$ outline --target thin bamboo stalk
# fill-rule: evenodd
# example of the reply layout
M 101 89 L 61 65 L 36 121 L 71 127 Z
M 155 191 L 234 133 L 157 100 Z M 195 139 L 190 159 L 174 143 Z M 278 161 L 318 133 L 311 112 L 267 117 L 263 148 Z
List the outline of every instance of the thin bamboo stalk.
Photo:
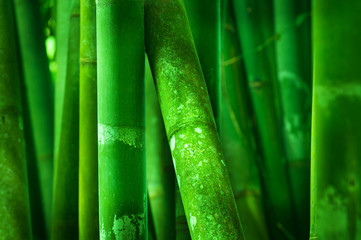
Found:
M 145 124 L 144 113 L 144 6 L 143 0 L 98 0 L 96 4 L 97 32 L 98 76 L 98 135 L 99 179 L 99 210 L 100 232 L 101 239 L 123 239 L 136 240 L 147 239 L 148 235 L 147 220 L 147 196 L 146 173 L 144 128 Z
M 29 110 L 31 126 L 32 132 L 36 155 L 35 160 L 39 174 L 40 188 L 41 198 L 45 215 L 47 232 L 50 232 L 51 213 L 52 201 L 53 159 L 53 88 L 50 76 L 44 42 L 44 37 L 41 18 L 40 18 L 39 4 L 37 0 L 15 0 L 15 9 L 21 54 L 23 65 L 23 70 L 27 97 L 25 101 Z
M 293 219 L 293 208 L 289 182 L 286 167 L 281 127 L 277 102 L 277 94 L 275 86 L 276 82 L 274 50 L 272 24 L 272 6 L 270 1 L 262 0 L 255 1 L 247 0 L 233 0 L 235 13 L 246 70 L 249 87 L 259 135 L 259 143 L 263 156 L 262 168 L 263 184 L 265 189 L 266 211 L 271 237 L 277 239 L 287 239 L 291 236 L 295 236 L 295 227 Z
M 361 239 L 361 229 L 359 224 L 361 220 L 361 200 L 360 196 L 361 170 L 361 151 L 360 147 L 361 137 L 361 130 L 358 126 L 361 121 L 360 109 L 361 105 L 361 71 L 359 58 L 361 54 L 360 44 L 361 40 L 361 33 L 359 29 L 361 22 L 361 1 L 332 1 L 318 0 L 313 2 L 313 49 L 314 71 L 313 97 L 312 134 L 311 173 L 311 222 L 310 239 L 319 239 L 350 240 Z
M 51 240 L 62 239 L 78 239 L 78 186 L 79 152 L 79 60 L 80 28 L 80 20 L 79 18 L 80 4 L 79 0 L 73 0 L 70 18 L 69 36 L 66 79 L 63 105 L 63 109 L 61 125 L 59 147 L 58 152 L 55 152 L 54 187 L 52 224 L 51 235 Z
M 221 13 L 220 0 L 215 0 L 211 1 L 205 0 L 184 0 L 184 3 L 196 48 L 201 65 L 203 74 L 205 79 L 213 111 L 218 128 L 219 126 L 219 104 L 221 69 Z
M 161 114 L 158 100 L 148 60 L 146 60 L 145 77 L 146 111 L 146 147 L 147 169 L 147 178 L 150 203 L 151 204 L 156 234 L 156 239 L 163 240 L 174 239 L 175 235 L 175 190 L 174 183 L 175 177 L 169 147 Z
M 224 163 L 207 89 L 195 48 L 183 2 L 179 0 L 146 0 L 145 5 L 145 17 L 146 49 L 155 81 L 159 100 L 173 159 L 174 166 L 182 198 L 190 232 L 193 239 L 207 239 L 215 237 L 222 239 L 243 239 L 243 234 L 227 172 Z
M 281 96 L 283 132 L 287 160 L 293 198 L 295 202 L 295 208 L 297 216 L 297 239 L 306 239 L 309 233 L 309 203 L 310 155 L 311 103 L 311 63 L 309 43 L 310 39 L 305 38 L 311 35 L 305 31 L 310 23 L 307 19 L 309 13 L 302 5 L 308 1 L 288 0 L 274 0 L 275 15 L 275 27 L 280 39 L 276 42 L 277 52 L 278 78 Z
M 80 15 L 80 80 L 80 85 L 79 94 L 80 98 L 79 105 L 79 192 L 79 239 L 99 239 L 99 219 L 98 188 L 98 157 L 97 124 L 97 67 L 96 44 L 96 12 L 95 1 L 91 0 L 80 0 Z
M 237 207 L 244 229 L 246 238 L 264 240 L 269 239 L 263 206 L 263 200 L 259 170 L 257 164 L 259 158 L 255 144 L 255 138 L 251 122 L 251 112 L 249 106 L 250 101 L 248 93 L 243 60 L 238 58 L 241 54 L 237 31 L 235 27 L 232 4 L 230 1 L 226 20 L 223 27 L 224 37 L 223 46 L 222 83 L 221 88 L 222 90 L 220 124 L 220 137 L 233 191 L 235 196 Z
M 175 239 L 178 240 L 191 240 L 191 237 L 189 229 L 187 224 L 187 220 L 179 189 L 178 182 L 174 181 L 176 191 L 175 192 L 175 211 L 176 223 L 175 221 L 176 234 Z
M 2 239 L 32 239 L 27 173 L 23 122 L 21 105 L 19 65 L 18 54 L 16 48 L 16 29 L 14 19 L 12 1 L 0 0 L 0 100 L 0 180 L 0 235 Z
M 55 85 L 54 114 L 54 167 L 56 164 L 56 159 L 55 155 L 59 150 L 61 128 L 62 122 L 62 118 L 64 102 L 65 87 L 67 74 L 68 60 L 68 53 L 70 17 L 72 2 L 72 0 L 60 0 L 56 2 L 56 60 L 57 68 Z

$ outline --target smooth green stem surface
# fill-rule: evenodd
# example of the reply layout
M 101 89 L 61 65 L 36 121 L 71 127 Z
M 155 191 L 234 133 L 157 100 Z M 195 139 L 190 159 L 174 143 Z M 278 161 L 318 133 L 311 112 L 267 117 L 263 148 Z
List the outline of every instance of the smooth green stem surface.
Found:
M 291 182 L 291 188 L 297 216 L 297 239 L 307 239 L 309 228 L 309 200 L 310 158 L 311 102 L 311 74 L 310 39 L 306 38 L 310 36 L 310 28 L 309 13 L 303 6 L 308 1 L 290 0 L 274 0 L 275 15 L 275 27 L 279 38 L 276 43 L 277 55 L 278 77 L 281 98 L 283 134 L 284 138 L 288 170 Z
M 238 210 L 246 237 L 248 239 L 268 240 L 268 233 L 263 206 L 263 199 L 261 186 L 260 175 L 257 163 L 259 158 L 255 144 L 255 138 L 252 126 L 251 120 L 250 102 L 245 74 L 243 59 L 238 58 L 241 54 L 237 31 L 234 25 L 234 16 L 231 3 L 230 1 L 229 10 L 223 28 L 223 35 L 222 55 L 223 59 L 222 64 L 221 104 L 220 119 L 220 137 L 223 150 Z
M 100 235 L 101 239 L 117 239 L 138 240 L 147 239 L 148 232 L 147 223 L 147 194 L 145 150 L 144 83 L 144 0 L 98 0 L 96 4 L 97 32 L 98 82 L 98 118 L 99 206 Z
M 44 41 L 44 33 L 40 16 L 40 5 L 37 0 L 14 0 L 20 47 L 26 91 L 26 98 L 25 103 L 29 109 L 31 128 L 35 149 L 36 154 L 35 159 L 35 165 L 39 174 L 41 199 L 43 204 L 42 208 L 45 214 L 47 232 L 50 232 L 51 212 L 52 203 L 53 159 L 53 87 L 50 76 Z
M 205 79 L 213 111 L 218 128 L 219 126 L 219 119 L 218 121 L 220 99 L 219 97 L 220 93 L 221 61 L 221 13 L 220 0 L 214 0 L 210 1 L 206 0 L 184 0 L 184 3 L 196 48 L 201 65 L 203 74 Z
M 277 102 L 276 82 L 276 71 L 274 51 L 272 21 L 272 5 L 270 1 L 264 0 L 233 0 L 236 18 L 245 65 L 250 93 L 255 114 L 257 127 L 259 135 L 259 145 L 263 156 L 262 167 L 262 172 L 266 211 L 271 237 L 278 240 L 287 239 L 289 235 L 295 236 L 295 224 L 293 220 L 293 205 L 289 182 L 286 168 L 286 164 L 280 119 Z
M 96 12 L 95 1 L 91 0 L 81 0 L 80 3 L 80 67 L 79 108 L 79 239 L 83 240 L 99 239 L 99 223 L 98 186 L 98 152 L 97 129 L 97 69 L 96 46 Z
M 72 9 L 70 19 L 67 65 L 66 79 L 63 106 L 63 111 L 61 124 L 59 148 L 55 155 L 54 183 L 53 206 L 51 237 L 52 240 L 63 239 L 78 239 L 78 196 L 79 142 L 79 60 L 80 28 L 80 4 L 79 0 L 73 0 L 72 5 Z
M 196 51 L 184 6 L 183 1 L 179 0 L 146 0 L 145 5 L 145 18 L 146 48 L 153 76 L 155 79 L 158 96 L 165 125 L 177 178 L 190 232 L 193 239 L 210 239 L 215 237 L 221 239 L 243 239 L 243 234 L 227 172 L 216 129 L 206 85 Z
M 356 240 L 361 238 L 361 193 L 360 189 L 361 179 L 361 150 L 360 146 L 361 138 L 361 129 L 359 125 L 361 121 L 361 75 L 360 60 L 361 50 L 360 46 L 361 38 L 361 33 L 359 29 L 361 24 L 361 2 L 356 0 L 348 1 L 337 1 L 315 0 L 313 4 L 313 52 L 314 68 L 312 124 L 311 179 L 311 222 L 310 239 Z
M 14 19 L 12 2 L 7 0 L 0 0 L 0 101 L 0 183 L 0 239 L 32 239 L 28 185 L 23 122 L 22 114 L 20 88 L 20 71 L 18 55 L 16 48 L 16 29 Z
M 174 185 L 175 179 L 174 170 L 164 125 L 156 92 L 150 68 L 147 59 L 146 61 L 145 85 L 146 103 L 146 147 L 147 169 L 147 178 L 149 195 L 152 211 L 157 240 L 163 240 L 174 239 L 175 233 L 175 204 Z

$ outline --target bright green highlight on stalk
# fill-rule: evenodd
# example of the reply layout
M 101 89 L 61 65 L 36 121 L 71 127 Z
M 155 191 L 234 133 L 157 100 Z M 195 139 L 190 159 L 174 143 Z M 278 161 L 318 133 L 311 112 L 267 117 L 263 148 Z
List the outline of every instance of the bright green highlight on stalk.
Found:
M 16 31 L 14 19 L 12 2 L 7 0 L 0 0 L 0 100 L 0 187 L 0 237 L 3 239 L 32 239 L 30 216 L 30 212 L 25 149 L 24 132 L 22 113 L 20 89 L 20 71 L 19 62 L 16 46 Z
M 360 46 L 361 38 L 360 26 L 361 22 L 361 1 L 314 0 L 313 5 L 313 37 L 314 71 L 313 106 L 312 127 L 311 202 L 311 222 L 310 239 L 319 239 L 350 240 L 361 239 L 361 200 L 360 196 L 361 170 L 361 150 L 360 146 L 361 138 L 361 130 L 359 126 L 361 121 L 361 73 L 360 62 L 361 50 Z
M 96 50 L 96 9 L 94 0 L 80 0 L 80 7 L 80 66 L 79 112 L 79 239 L 83 240 L 99 239 L 98 188 L 98 162 L 97 127 L 97 73 Z
M 117 239 L 138 240 L 147 239 L 148 232 L 147 225 L 147 195 L 144 126 L 145 128 L 144 110 L 144 2 L 140 0 L 97 0 L 96 5 L 97 31 L 98 85 L 98 123 L 99 179 L 99 223 L 101 239 Z
M 243 239 L 243 234 L 227 172 L 216 129 L 206 85 L 202 73 L 182 0 L 147 0 L 145 4 L 146 48 L 150 64 L 155 81 L 159 100 L 173 159 L 174 166 L 182 198 L 190 232 L 193 239 L 208 239 L 216 237 L 220 239 Z

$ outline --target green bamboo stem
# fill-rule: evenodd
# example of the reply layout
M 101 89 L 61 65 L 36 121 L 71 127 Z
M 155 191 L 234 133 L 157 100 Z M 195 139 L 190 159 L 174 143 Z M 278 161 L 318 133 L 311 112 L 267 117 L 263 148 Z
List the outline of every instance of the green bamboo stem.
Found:
M 232 11 L 228 11 L 227 19 L 224 25 L 223 49 L 222 80 L 222 91 L 220 123 L 220 137 L 229 174 L 231 183 L 235 198 L 239 215 L 243 224 L 245 235 L 248 239 L 253 239 L 264 240 L 269 239 L 263 206 L 260 176 L 257 163 L 259 157 L 256 151 L 254 135 L 251 123 L 251 113 L 248 105 L 250 102 L 248 98 L 247 87 L 243 60 L 238 58 L 241 54 L 237 31 L 234 26 L 234 17 Z M 231 2 L 229 10 L 232 10 Z
M 206 82 L 208 91 L 212 106 L 213 111 L 217 125 L 219 127 L 219 104 L 221 68 L 221 9 L 221 5 L 220 0 L 215 0 L 211 1 L 205 0 L 184 0 L 184 3 L 196 48 L 201 65 L 203 74 Z
M 148 60 L 146 60 L 145 77 L 146 111 L 146 147 L 147 169 L 147 179 L 150 202 L 154 219 L 154 223 L 157 240 L 163 240 L 174 239 L 175 233 L 175 194 L 174 181 L 175 177 L 169 147 L 161 114 L 158 100 Z
M 80 0 L 80 22 L 81 26 L 80 31 L 80 86 L 79 93 L 80 97 L 79 108 L 79 195 L 79 239 L 83 240 L 99 239 L 99 224 L 98 185 L 98 168 L 97 115 L 97 69 L 96 46 L 96 12 L 95 1 L 91 0 Z
M 308 28 L 309 21 L 304 21 L 309 15 L 302 6 L 306 1 L 290 0 L 274 0 L 275 14 L 275 23 L 276 31 L 279 35 L 279 40 L 276 42 L 277 54 L 278 78 L 281 96 L 281 101 L 283 117 L 282 121 L 286 155 L 291 183 L 291 190 L 295 204 L 295 208 L 297 216 L 297 239 L 306 239 L 308 235 L 309 225 L 309 204 L 310 154 L 311 100 L 311 73 L 310 75 L 311 63 L 309 54 L 311 50 L 308 43 L 310 40 L 302 36 L 308 33 L 303 30 Z
M 54 166 L 56 165 L 55 160 L 56 162 L 55 153 L 59 152 L 60 136 L 62 122 L 62 118 L 64 102 L 65 87 L 67 74 L 68 50 L 68 45 L 70 18 L 71 6 L 72 0 L 60 0 L 56 2 L 56 59 L 57 69 L 55 85 L 55 89 L 54 124 Z
M 175 218 L 176 216 L 175 223 L 175 232 L 176 230 L 175 239 L 178 240 L 191 240 L 191 237 L 189 229 L 187 224 L 187 220 L 179 189 L 178 182 L 174 181 L 176 191 L 175 192 Z
M 154 224 L 154 220 L 153 215 L 149 198 L 149 194 L 148 196 L 148 202 L 147 200 L 148 204 L 148 240 L 154 240 L 158 239 L 156 237 L 155 227 Z
M 16 48 L 16 31 L 13 12 L 13 6 L 11 1 L 4 0 L 0 0 L 0 100 L 0 180 L 0 227 L 0 235 L 2 239 L 32 239 L 28 186 L 23 123 L 21 104 L 19 65 L 18 54 Z
M 286 171 L 284 151 L 277 105 L 276 99 L 277 95 L 275 88 L 276 81 L 274 52 L 274 46 L 272 43 L 272 7 L 269 1 L 263 0 L 254 1 L 246 0 L 233 0 L 235 13 L 247 75 L 247 78 L 259 134 L 260 145 L 263 155 L 263 184 L 265 187 L 266 208 L 269 228 L 272 238 L 279 239 L 288 239 L 288 235 L 295 235 L 292 200 L 288 178 Z
M 360 184 L 361 178 L 361 166 L 360 162 L 361 154 L 359 144 L 361 140 L 361 130 L 358 126 L 361 120 L 360 108 L 361 104 L 360 98 L 361 94 L 361 71 L 359 58 L 361 54 L 361 50 L 359 46 L 361 39 L 361 33 L 359 29 L 361 22 L 361 1 L 332 1 L 318 0 L 313 2 L 313 49 L 314 71 L 313 97 L 312 134 L 311 175 L 311 222 L 310 239 L 317 239 L 352 240 L 361 239 L 361 230 L 359 225 L 361 218 Z
M 18 32 L 23 66 L 23 70 L 25 82 L 27 99 L 26 100 L 27 108 L 29 108 L 32 132 L 34 137 L 34 142 L 36 154 L 36 163 L 39 173 L 40 189 L 45 216 L 46 222 L 46 230 L 50 230 L 52 198 L 53 162 L 53 88 L 50 76 L 44 42 L 44 37 L 38 2 L 37 0 L 14 0 Z
M 209 239 L 215 237 L 222 239 L 243 239 L 243 234 L 227 172 L 224 163 L 207 89 L 200 66 L 184 6 L 183 1 L 179 0 L 147 0 L 145 4 L 146 48 L 152 71 L 155 80 L 162 113 L 170 146 L 177 178 L 192 239 Z
M 70 20 L 67 65 L 66 81 L 64 91 L 63 112 L 62 117 L 59 146 L 58 152 L 55 152 L 54 187 L 52 224 L 51 235 L 51 240 L 62 239 L 78 239 L 78 179 L 79 157 L 79 59 L 80 27 L 79 10 L 80 12 L 80 4 L 79 0 L 73 0 Z
M 28 184 L 29 188 L 30 214 L 31 218 L 33 240 L 40 240 L 47 239 L 47 231 L 45 223 L 44 208 L 41 196 L 40 188 L 39 173 L 37 162 L 36 153 L 32 128 L 31 123 L 30 114 L 27 101 L 28 97 L 26 92 L 25 81 L 21 68 L 20 73 L 21 74 L 20 81 L 22 107 L 24 128 L 25 147 L 27 163 Z M 21 59 L 20 52 L 18 59 Z
M 99 215 L 100 235 L 101 239 L 123 239 L 136 240 L 147 239 L 148 232 L 147 223 L 147 196 L 144 127 L 145 126 L 144 111 L 144 6 L 143 0 L 98 0 L 96 4 L 97 32 L 98 76 L 98 123 L 99 191 Z

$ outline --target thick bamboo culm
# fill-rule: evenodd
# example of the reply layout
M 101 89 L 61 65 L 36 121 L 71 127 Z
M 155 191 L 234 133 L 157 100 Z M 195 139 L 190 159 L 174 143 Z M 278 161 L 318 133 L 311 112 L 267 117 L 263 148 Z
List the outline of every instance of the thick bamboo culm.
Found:
M 146 0 L 145 5 L 145 18 L 146 48 L 153 76 L 155 79 L 158 96 L 165 125 L 177 178 L 190 232 L 193 239 L 207 239 L 215 237 L 222 239 L 243 239 L 243 234 L 227 172 L 216 129 L 206 85 L 197 55 L 183 2 L 179 0 Z
M 99 222 L 101 239 L 115 239 L 144 240 L 148 238 L 147 217 L 147 197 L 145 147 L 144 88 L 144 4 L 143 0 L 97 0 L 96 5 L 97 33 L 98 87 L 98 112 L 99 202 Z
M 16 32 L 15 21 L 12 2 L 7 0 L 0 0 L 0 98 L 0 178 L 0 237 L 3 239 L 32 239 L 32 235 L 30 215 L 29 197 L 26 160 L 24 134 L 24 129 L 22 113 L 20 89 L 20 69 L 16 43 Z
M 361 75 L 360 60 L 361 50 L 360 46 L 361 38 L 361 33 L 359 29 L 361 24 L 361 2 L 356 0 L 348 1 L 337 1 L 315 0 L 312 7 L 313 25 L 313 54 L 314 66 L 312 132 L 311 167 L 311 218 L 310 239 L 356 240 L 361 238 L 361 229 L 359 224 L 361 220 L 361 200 L 360 196 L 361 170 L 361 150 L 360 146 L 361 138 L 361 129 L 359 125 L 361 121 Z

